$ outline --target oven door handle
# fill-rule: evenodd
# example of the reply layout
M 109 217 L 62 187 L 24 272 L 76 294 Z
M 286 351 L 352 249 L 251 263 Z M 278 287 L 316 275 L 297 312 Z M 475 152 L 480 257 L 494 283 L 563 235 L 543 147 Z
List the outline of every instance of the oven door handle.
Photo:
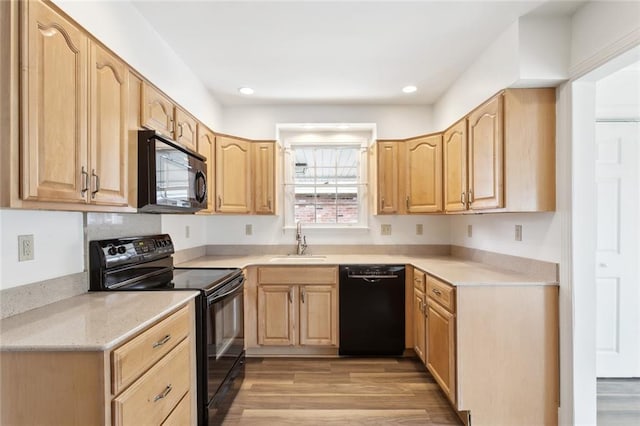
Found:
M 217 294 L 210 296 L 207 299 L 208 305 L 210 305 L 226 297 L 234 294 L 237 293 L 243 289 L 244 277 L 240 277 L 239 280 L 239 284 L 236 286 L 231 290 L 222 294 Z

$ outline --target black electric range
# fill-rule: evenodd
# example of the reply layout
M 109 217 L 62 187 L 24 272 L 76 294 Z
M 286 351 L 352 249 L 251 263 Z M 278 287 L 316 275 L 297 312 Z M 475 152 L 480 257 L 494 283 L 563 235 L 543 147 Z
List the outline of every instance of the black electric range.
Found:
M 196 290 L 201 293 L 196 299 L 197 402 L 198 425 L 213 425 L 221 423 L 232 400 L 238 390 L 244 375 L 244 347 L 243 300 L 244 276 L 239 268 L 174 268 L 173 261 L 174 246 L 169 234 L 90 241 L 90 254 L 90 291 L 164 291 Z

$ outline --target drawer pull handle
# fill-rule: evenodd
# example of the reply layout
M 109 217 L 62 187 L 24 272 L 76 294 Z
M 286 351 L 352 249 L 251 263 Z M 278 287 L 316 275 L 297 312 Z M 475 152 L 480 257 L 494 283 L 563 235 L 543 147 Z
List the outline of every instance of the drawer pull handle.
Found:
M 159 347 L 163 345 L 169 341 L 171 337 L 171 335 L 167 335 L 159 341 L 155 342 L 152 347 L 154 348 Z
M 436 289 L 432 289 L 432 292 L 439 296 L 443 295 L 442 294 L 442 292 L 440 290 Z
M 170 384 L 166 386 L 166 388 L 161 393 L 155 396 L 153 401 L 156 402 L 160 400 L 165 398 L 171 391 L 172 389 L 172 385 Z

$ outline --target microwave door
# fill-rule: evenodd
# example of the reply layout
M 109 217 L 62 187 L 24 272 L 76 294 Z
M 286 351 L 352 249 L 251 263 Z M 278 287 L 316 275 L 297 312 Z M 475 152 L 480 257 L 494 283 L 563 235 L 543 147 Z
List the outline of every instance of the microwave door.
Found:
M 169 145 L 156 140 L 156 201 L 159 205 L 183 207 L 189 207 L 193 198 L 191 181 L 195 179 L 195 172 L 190 162 L 187 154 Z

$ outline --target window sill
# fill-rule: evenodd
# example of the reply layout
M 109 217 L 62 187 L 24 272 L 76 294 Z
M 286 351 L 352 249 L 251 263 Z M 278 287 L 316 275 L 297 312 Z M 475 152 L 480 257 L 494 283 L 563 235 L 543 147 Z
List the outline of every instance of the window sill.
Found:
M 325 225 L 315 224 L 302 224 L 302 229 L 303 233 L 308 231 L 327 230 L 338 230 L 342 231 L 346 230 L 363 231 L 368 231 L 371 229 L 365 225 L 343 225 L 329 224 Z M 283 227 L 284 230 L 295 230 L 298 228 L 295 225 L 291 226 L 288 225 Z

